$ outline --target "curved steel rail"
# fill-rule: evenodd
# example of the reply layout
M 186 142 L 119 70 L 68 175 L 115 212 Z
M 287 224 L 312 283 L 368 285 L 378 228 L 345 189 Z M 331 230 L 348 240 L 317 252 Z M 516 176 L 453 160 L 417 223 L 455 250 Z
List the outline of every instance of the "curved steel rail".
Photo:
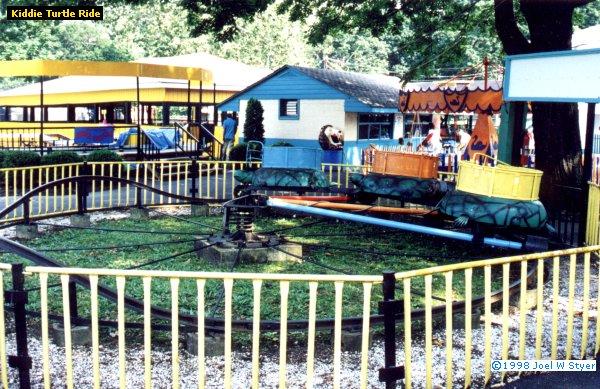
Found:
M 125 184 L 133 186 L 141 190 L 145 190 L 167 197 L 192 203 L 199 204 L 205 203 L 205 200 L 200 198 L 174 194 L 160 189 L 131 180 L 122 178 L 106 176 L 92 175 L 80 175 L 82 176 L 63 178 L 47 183 L 32 190 L 26 193 L 16 201 L 8 206 L 0 212 L 0 220 L 21 206 L 28 207 L 28 201 L 36 195 L 47 190 L 52 189 L 61 185 L 72 183 L 77 183 L 85 191 L 85 187 L 93 180 L 107 181 L 117 183 Z M 77 193 L 78 197 L 86 196 L 87 193 Z M 24 211 L 24 216 L 27 220 L 29 216 Z

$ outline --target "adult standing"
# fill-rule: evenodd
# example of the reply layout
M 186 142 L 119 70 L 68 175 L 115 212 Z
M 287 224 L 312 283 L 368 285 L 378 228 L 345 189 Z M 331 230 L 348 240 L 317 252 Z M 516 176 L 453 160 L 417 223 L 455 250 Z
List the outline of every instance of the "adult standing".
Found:
M 429 153 L 436 155 L 442 152 L 441 132 L 441 128 L 436 128 L 432 122 L 429 125 L 428 135 L 426 137 L 417 148 L 417 151 L 421 151 L 426 148 Z
M 223 121 L 224 137 L 224 142 L 222 148 L 222 159 L 228 161 L 230 158 L 230 152 L 233 147 L 236 131 L 237 126 L 237 122 L 233 118 L 232 114 L 228 113 L 227 118 Z
M 526 131 L 523 136 L 522 142 L 521 157 L 521 166 L 527 167 L 531 167 L 534 161 L 535 149 L 535 141 L 534 137 L 533 128 L 529 127 Z

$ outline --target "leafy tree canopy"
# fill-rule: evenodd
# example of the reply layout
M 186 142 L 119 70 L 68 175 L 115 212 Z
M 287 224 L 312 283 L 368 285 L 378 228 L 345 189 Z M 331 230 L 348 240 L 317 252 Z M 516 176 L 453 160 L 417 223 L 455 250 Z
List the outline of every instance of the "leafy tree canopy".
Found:
M 269 4 L 275 4 L 278 13 L 285 14 L 292 22 L 302 22 L 306 24 L 308 41 L 314 45 L 322 44 L 332 37 L 337 38 L 349 31 L 362 33 L 364 39 L 375 37 L 379 43 L 385 42 L 387 50 L 377 51 L 387 56 L 387 69 L 406 74 L 406 78 L 430 76 L 441 68 L 455 67 L 478 56 L 477 63 L 483 59 L 480 50 L 485 50 L 497 58 L 502 57 L 498 39 L 494 37 L 493 10 L 493 1 L 461 0 L 450 1 L 434 0 L 428 1 L 412 0 L 400 2 L 392 1 L 336 0 L 331 1 L 317 0 L 273 0 L 230 2 L 218 2 L 217 6 L 211 1 L 182 0 L 182 4 L 190 9 L 190 23 L 194 25 L 194 33 L 211 33 L 223 40 L 232 40 L 243 22 L 251 19 L 265 10 Z M 375 41 L 370 41 L 371 48 L 377 50 Z
M 212 33 L 220 41 L 232 41 L 243 30 L 247 23 L 271 7 L 291 21 L 304 24 L 308 41 L 315 47 L 333 39 L 338 39 L 349 31 L 368 37 L 374 37 L 386 45 L 388 59 L 387 70 L 398 74 L 405 80 L 420 79 L 435 76 L 453 76 L 459 71 L 482 61 L 487 54 L 492 62 L 503 63 L 504 52 L 494 25 L 496 2 L 492 0 L 408 0 L 404 1 L 354 0 L 254 0 L 241 1 L 180 0 L 181 5 L 189 11 L 189 21 L 194 34 Z M 564 0 L 568 2 L 591 3 L 577 9 L 573 21 L 575 28 L 584 28 L 598 23 L 600 14 L 600 2 L 588 0 Z M 516 17 L 521 29 L 528 35 L 525 19 L 518 11 Z M 541 0 L 522 0 L 513 3 L 539 2 Z M 276 34 L 271 42 L 277 42 Z M 545 2 L 551 5 L 557 2 Z

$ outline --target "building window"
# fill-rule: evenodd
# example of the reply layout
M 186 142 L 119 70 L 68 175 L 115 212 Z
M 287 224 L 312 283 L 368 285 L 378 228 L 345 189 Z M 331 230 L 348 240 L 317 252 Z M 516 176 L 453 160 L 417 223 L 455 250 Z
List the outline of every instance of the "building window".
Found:
M 51 122 L 67 122 L 68 120 L 68 111 L 67 107 L 48 107 L 47 112 L 47 116 L 46 121 Z M 36 110 L 36 115 L 40 114 L 39 113 L 39 109 L 37 112 Z
M 74 120 L 77 122 L 95 122 L 96 120 L 95 108 L 91 106 L 78 106 L 74 107 Z
M 9 121 L 18 122 L 24 121 L 24 115 L 25 109 L 22 107 L 9 107 L 8 109 L 8 113 Z
M 279 115 L 280 119 L 299 119 L 299 104 L 298 106 L 299 100 L 297 99 L 281 99 L 279 107 Z
M 380 140 L 391 139 L 393 138 L 394 118 L 394 114 L 358 114 L 358 140 Z

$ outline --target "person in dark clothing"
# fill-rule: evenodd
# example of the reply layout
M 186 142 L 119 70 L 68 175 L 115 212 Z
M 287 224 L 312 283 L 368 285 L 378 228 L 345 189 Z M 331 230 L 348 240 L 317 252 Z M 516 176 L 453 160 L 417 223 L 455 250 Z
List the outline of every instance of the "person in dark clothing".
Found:
M 230 157 L 230 153 L 233 146 L 236 132 L 237 122 L 233 119 L 232 114 L 227 113 L 227 118 L 223 121 L 224 137 L 224 142 L 222 148 L 222 159 L 226 160 L 228 161 Z

